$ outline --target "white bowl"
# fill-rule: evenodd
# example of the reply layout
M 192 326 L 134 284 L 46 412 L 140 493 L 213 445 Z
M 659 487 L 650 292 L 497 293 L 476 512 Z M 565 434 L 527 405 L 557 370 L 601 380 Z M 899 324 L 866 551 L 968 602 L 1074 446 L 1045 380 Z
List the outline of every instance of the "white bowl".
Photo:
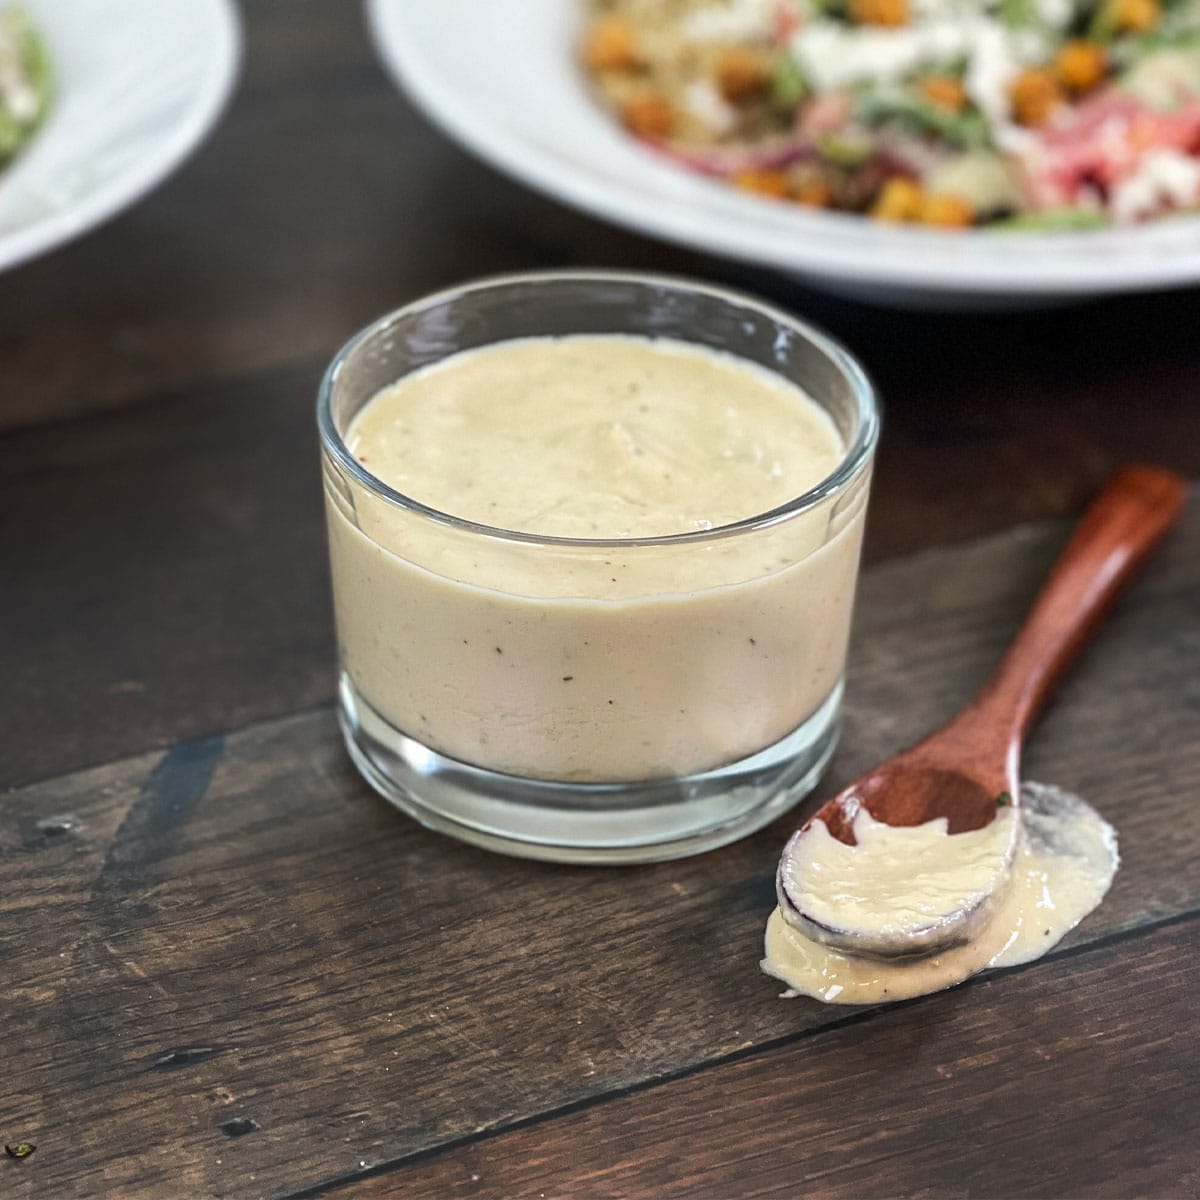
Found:
M 82 234 L 134 202 L 169 174 L 199 142 L 218 117 L 235 77 L 240 45 L 239 25 L 230 0 L 22 0 L 46 43 L 56 80 L 56 96 L 47 119 L 15 161 L 0 170 L 0 269 L 12 266 Z
M 610 221 L 696 248 L 794 273 L 824 286 L 892 302 L 974 307 L 1042 303 L 1074 297 L 1184 285 L 1200 281 L 1200 217 L 1179 217 L 1135 228 L 1042 234 L 995 231 L 944 231 L 882 226 L 853 215 L 819 212 L 755 197 L 686 171 L 628 137 L 592 99 L 573 54 L 583 11 L 581 0 L 367 0 L 369 23 L 380 54 L 396 81 L 436 123 L 489 163 L 540 190 Z

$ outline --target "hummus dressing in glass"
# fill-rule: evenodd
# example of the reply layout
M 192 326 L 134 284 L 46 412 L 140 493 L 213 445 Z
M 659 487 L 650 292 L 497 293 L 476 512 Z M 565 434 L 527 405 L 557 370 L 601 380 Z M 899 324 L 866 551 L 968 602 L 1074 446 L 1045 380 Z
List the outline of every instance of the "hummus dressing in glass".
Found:
M 769 512 L 832 474 L 844 455 L 844 444 L 828 414 L 782 377 L 729 355 L 682 343 L 617 336 L 517 339 L 458 354 L 382 390 L 355 418 L 345 439 L 352 454 L 386 484 L 430 507 L 484 525 L 534 534 L 575 538 L 639 538 L 705 530 Z
M 680 545 L 637 544 L 585 555 L 544 542 L 533 555 L 524 544 L 428 519 L 369 494 L 357 496 L 352 514 L 330 495 L 328 509 L 337 626 L 344 669 L 371 707 L 400 731 L 453 759 L 522 777 L 573 782 L 623 782 L 689 775 L 742 759 L 786 737 L 836 693 L 844 668 L 865 506 L 863 488 L 846 505 L 820 506 L 744 536 Z M 617 335 L 514 339 L 455 354 L 380 391 L 354 418 L 344 438 L 351 453 L 372 474 L 418 504 L 484 526 L 547 538 L 638 539 L 713 529 L 772 511 L 825 480 L 845 458 L 846 445 L 826 411 L 780 375 L 729 354 L 674 340 Z

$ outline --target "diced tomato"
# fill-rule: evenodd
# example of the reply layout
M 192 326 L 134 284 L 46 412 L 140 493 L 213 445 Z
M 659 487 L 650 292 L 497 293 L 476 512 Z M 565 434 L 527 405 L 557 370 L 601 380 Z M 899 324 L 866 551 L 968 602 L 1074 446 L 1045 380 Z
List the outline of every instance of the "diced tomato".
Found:
M 814 141 L 827 134 L 837 133 L 843 129 L 849 120 L 854 98 L 847 91 L 832 91 L 817 96 L 802 106 L 797 113 L 797 129 L 799 133 Z
M 1109 90 L 1081 104 L 1040 133 L 1026 161 L 1034 204 L 1052 206 L 1075 203 L 1084 187 L 1107 189 L 1136 170 L 1143 153 L 1152 148 L 1172 149 L 1194 154 L 1200 151 L 1200 100 L 1191 101 L 1168 113 L 1149 107 L 1124 93 Z
M 775 41 L 781 43 L 787 42 L 791 36 L 802 23 L 800 15 L 795 5 L 789 0 L 779 0 L 775 7 L 773 16 L 772 35 Z

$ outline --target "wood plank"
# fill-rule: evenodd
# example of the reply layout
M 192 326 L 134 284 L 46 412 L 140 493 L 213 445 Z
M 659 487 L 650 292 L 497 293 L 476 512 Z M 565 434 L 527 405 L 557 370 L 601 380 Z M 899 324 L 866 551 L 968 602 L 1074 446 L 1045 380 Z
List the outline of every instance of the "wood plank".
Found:
M 916 1001 L 862 1022 L 851 1019 L 819 1035 L 792 1037 L 779 1046 L 507 1134 L 476 1139 L 441 1155 L 339 1186 L 306 1190 L 308 1196 L 470 1198 L 739 1197 L 803 1196 L 821 1200 L 909 1197 L 1184 1197 L 1200 1192 L 1200 1074 L 1183 1066 L 1200 1056 L 1200 1024 L 1190 1017 L 1200 979 L 1200 921 L 1193 919 L 1071 956 L 991 978 L 954 999 Z
M 807 1002 L 783 1003 L 755 966 L 786 821 L 734 847 L 687 862 L 613 872 L 545 866 L 486 855 L 421 830 L 372 797 L 348 767 L 326 709 L 35 785 L 6 795 L 0 837 L 0 953 L 5 964 L 6 1067 L 0 1087 L 5 1139 L 37 1142 L 38 1156 L 10 1175 L 13 1195 L 260 1195 L 309 1186 L 788 1037 L 844 1021 L 846 1012 Z M 1071 947 L 1200 908 L 1200 829 L 1192 818 L 1200 771 L 1196 733 L 1200 510 L 1194 502 L 1186 521 L 1121 606 L 1048 715 L 1028 760 L 1028 775 L 1083 790 L 1120 828 L 1125 864 L 1104 907 L 1064 944 Z M 977 685 L 1015 624 L 1065 531 L 1043 526 L 874 567 L 865 577 L 844 738 L 827 790 L 946 716 Z M 977 983 L 923 1004 L 928 1019 L 987 1003 L 991 984 Z
M 138 411 L 0 438 L 0 561 L 8 565 L 0 589 L 0 654 L 8 685 L 0 693 L 0 786 L 11 785 L 313 705 L 332 693 L 334 651 L 313 402 L 318 371 L 316 366 L 211 393 L 204 404 L 174 404 Z

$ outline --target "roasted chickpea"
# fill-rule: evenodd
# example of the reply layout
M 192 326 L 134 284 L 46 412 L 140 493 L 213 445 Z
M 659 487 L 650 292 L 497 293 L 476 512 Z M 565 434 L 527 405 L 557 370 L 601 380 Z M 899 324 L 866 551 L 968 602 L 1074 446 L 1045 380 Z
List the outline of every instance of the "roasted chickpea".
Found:
M 869 215 L 876 220 L 892 222 L 905 222 L 915 220 L 919 217 L 923 201 L 923 192 L 916 182 L 905 176 L 894 176 L 885 181 L 868 211 Z
M 918 221 L 923 224 L 951 228 L 959 228 L 971 226 L 974 221 L 974 214 L 970 205 L 959 196 L 948 193 L 934 193 L 925 195 L 922 199 L 917 217 Z
M 730 47 L 720 52 L 714 64 L 714 73 L 717 89 L 726 100 L 736 103 L 764 91 L 772 79 L 773 58 L 765 52 L 749 47 Z
M 799 204 L 810 207 L 827 208 L 832 206 L 834 202 L 833 190 L 827 180 L 817 175 L 813 175 L 794 183 L 791 190 L 791 197 Z
M 1015 119 L 1025 126 L 1038 126 L 1044 124 L 1065 99 L 1056 79 L 1048 70 L 1036 68 L 1022 71 L 1009 86 L 1009 97 Z
M 581 56 L 585 66 L 591 71 L 599 73 L 629 70 L 640 64 L 636 32 L 630 22 L 618 15 L 613 14 L 598 17 L 588 28 L 581 47 Z
M 639 93 L 626 102 L 622 110 L 622 119 L 627 128 L 636 135 L 648 138 L 666 138 L 675 130 L 676 114 L 669 100 L 659 92 L 647 90 Z
M 858 24 L 867 24 L 894 27 L 906 24 L 909 18 L 909 13 L 907 0 L 848 0 L 847 11 L 852 21 Z
M 1068 90 L 1075 93 L 1083 93 L 1091 90 L 1102 82 L 1107 72 L 1107 61 L 1104 49 L 1094 42 L 1083 40 L 1074 40 L 1062 45 L 1055 58 L 1055 69 L 1059 82 Z
M 731 182 L 739 188 L 759 194 L 776 198 L 783 198 L 788 195 L 789 183 L 785 173 L 779 170 L 762 169 L 742 171 L 731 176 Z
M 1157 0 L 1115 0 L 1113 11 L 1114 24 L 1119 31 L 1129 33 L 1144 33 L 1155 27 L 1160 20 L 1161 11 Z
M 919 86 L 919 91 L 927 101 L 953 112 L 959 112 L 966 106 L 967 98 L 963 85 L 959 79 L 951 75 L 939 75 L 926 78 Z

